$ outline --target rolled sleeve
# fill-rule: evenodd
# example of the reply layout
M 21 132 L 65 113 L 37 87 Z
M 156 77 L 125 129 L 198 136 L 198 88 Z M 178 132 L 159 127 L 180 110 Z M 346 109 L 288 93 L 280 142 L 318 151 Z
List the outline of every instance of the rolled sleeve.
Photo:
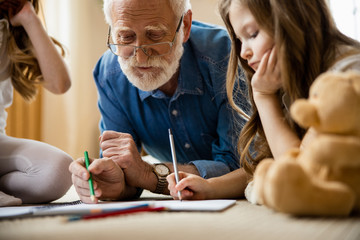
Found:
M 226 174 L 230 172 L 230 168 L 225 163 L 221 162 L 214 161 L 210 160 L 195 160 L 197 161 L 192 161 L 191 164 L 195 165 L 201 177 L 202 177 L 206 179 L 214 177 L 217 177 Z

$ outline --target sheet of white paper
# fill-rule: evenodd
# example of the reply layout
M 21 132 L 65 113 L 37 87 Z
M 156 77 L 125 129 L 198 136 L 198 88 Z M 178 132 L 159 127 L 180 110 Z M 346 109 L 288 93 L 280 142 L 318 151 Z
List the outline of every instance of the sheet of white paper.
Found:
M 32 213 L 35 215 L 76 215 L 93 214 L 105 212 L 117 211 L 134 208 L 135 207 L 147 207 L 148 205 L 147 203 L 143 203 L 134 201 L 135 202 L 104 202 L 100 204 L 85 204 L 83 203 L 75 205 L 64 206 L 60 206 L 52 208 L 44 209 L 37 209 Z
M 33 207 L 22 206 L 20 207 L 1 207 L 0 210 L 0 218 L 8 217 L 19 216 L 28 215 L 32 214 L 32 211 Z
M 171 200 L 167 200 L 165 201 L 153 201 L 154 206 L 157 207 L 164 207 L 168 209 L 170 211 L 221 211 L 235 204 L 237 200 L 207 200 L 189 201 Z
M 9 207 L 0 208 L 0 218 L 2 218 L 31 215 L 39 216 L 50 215 L 79 215 L 88 214 L 121 210 L 147 206 L 160 207 L 165 207 L 169 211 L 221 211 L 235 204 L 237 200 L 211 200 L 189 201 L 169 200 L 143 201 L 121 202 L 103 202 L 99 204 L 86 204 L 82 203 L 78 204 L 60 205 L 48 205 L 41 207 L 37 206 Z

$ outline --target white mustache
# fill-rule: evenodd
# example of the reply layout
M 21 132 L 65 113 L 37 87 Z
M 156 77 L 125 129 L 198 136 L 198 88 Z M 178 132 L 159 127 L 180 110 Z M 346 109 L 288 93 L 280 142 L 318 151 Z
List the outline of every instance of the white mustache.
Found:
M 162 60 L 158 59 L 151 59 L 147 61 L 150 61 L 146 64 L 139 64 L 136 59 L 135 57 L 131 57 L 134 59 L 131 59 L 129 65 L 132 67 L 146 68 L 151 67 L 162 67 L 166 66 L 166 63 L 162 62 Z

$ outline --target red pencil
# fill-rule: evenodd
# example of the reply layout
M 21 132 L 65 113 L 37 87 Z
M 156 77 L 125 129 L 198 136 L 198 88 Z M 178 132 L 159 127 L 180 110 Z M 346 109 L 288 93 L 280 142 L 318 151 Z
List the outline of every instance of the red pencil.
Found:
M 156 207 L 146 206 L 144 207 L 132 209 L 128 209 L 110 212 L 97 214 L 87 215 L 81 217 L 80 219 L 85 220 L 93 219 L 102 218 L 120 215 L 134 213 L 143 212 L 147 212 L 162 211 L 166 209 L 165 207 Z

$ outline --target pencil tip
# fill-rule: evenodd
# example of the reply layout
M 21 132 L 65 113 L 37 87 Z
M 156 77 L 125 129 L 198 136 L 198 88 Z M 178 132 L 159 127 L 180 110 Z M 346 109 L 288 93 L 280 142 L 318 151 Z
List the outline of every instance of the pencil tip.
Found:
M 95 202 L 95 196 L 93 195 L 90 196 L 92 202 Z

